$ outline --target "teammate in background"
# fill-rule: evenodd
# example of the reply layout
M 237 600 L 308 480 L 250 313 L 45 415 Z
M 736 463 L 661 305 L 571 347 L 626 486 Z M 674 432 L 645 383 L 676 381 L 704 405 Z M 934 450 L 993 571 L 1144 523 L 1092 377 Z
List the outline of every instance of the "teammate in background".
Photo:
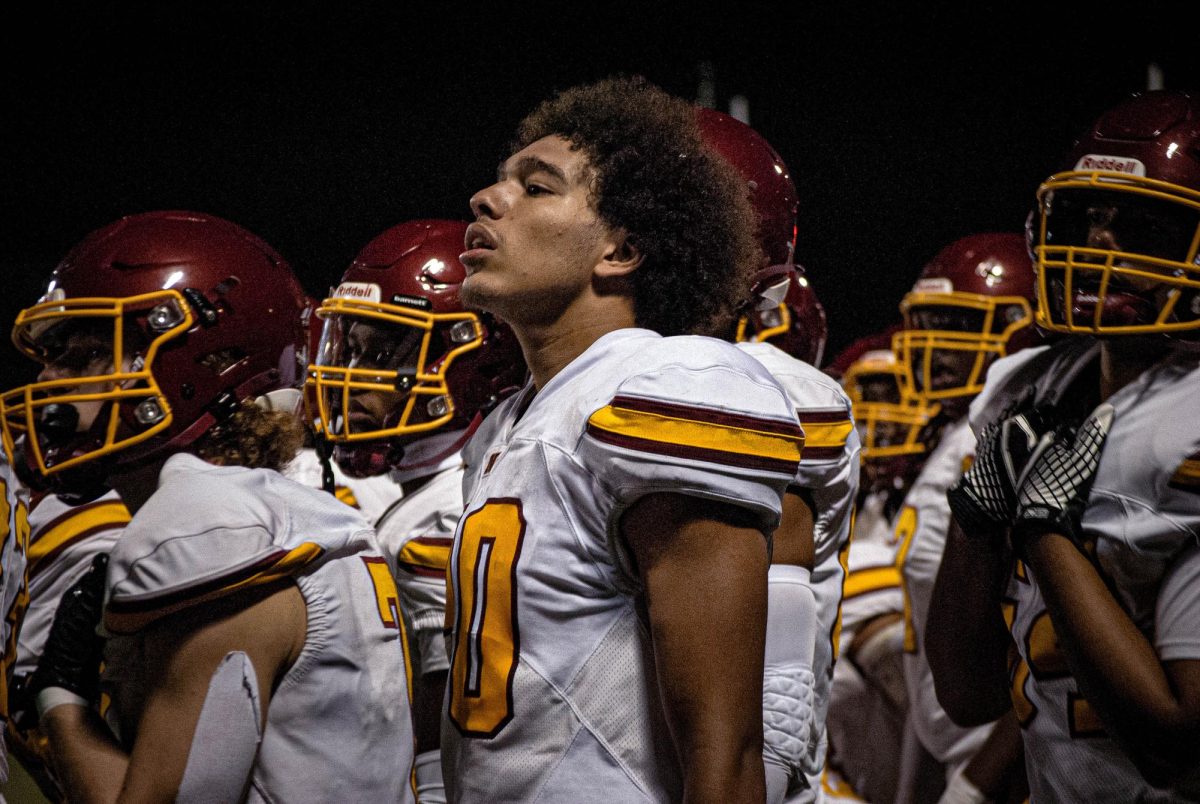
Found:
M 892 337 L 903 379 L 902 396 L 940 407 L 927 439 L 929 454 L 894 521 L 904 593 L 904 665 L 911 725 L 920 743 L 946 771 L 945 801 L 964 801 L 964 797 L 1000 797 L 1020 774 L 1020 744 L 1015 721 L 1010 718 L 965 730 L 951 721 L 937 700 L 925 652 L 924 630 L 934 579 L 941 561 L 951 516 L 945 495 L 974 455 L 974 438 L 966 418 L 968 404 L 981 388 L 992 361 L 1032 344 L 1040 337 L 1032 322 L 1033 272 L 1023 236 L 1015 233 L 984 233 L 965 236 L 947 245 L 924 267 L 913 288 L 900 302 L 905 327 Z M 921 800 L 927 792 L 917 784 L 919 763 L 914 745 L 902 763 L 900 786 L 902 800 Z
M 760 134 L 733 117 L 701 107 L 696 111 L 704 142 L 741 174 L 758 220 L 758 236 L 765 263 L 753 288 L 751 306 L 730 329 L 740 349 L 760 362 L 784 388 L 805 432 L 804 457 L 785 494 L 783 520 L 774 534 L 768 580 L 768 615 L 763 706 L 768 802 L 818 800 L 826 748 L 825 721 L 837 639 L 836 624 L 845 573 L 838 557 L 849 536 L 852 505 L 858 489 L 859 445 L 850 414 L 850 402 L 836 381 L 800 357 L 819 360 L 825 337 L 825 315 L 794 264 L 797 202 L 795 189 L 783 159 Z
M 96 500 L 82 501 L 47 492 L 34 495 L 29 513 L 28 588 L 28 607 L 21 622 L 14 672 L 14 682 L 9 692 L 10 720 L 9 734 L 11 750 L 49 800 L 62 799 L 62 792 L 48 764 L 45 735 L 37 727 L 25 728 L 33 720 L 34 701 L 26 694 L 27 686 L 45 646 L 54 615 L 63 596 L 88 570 L 94 558 L 110 552 L 131 516 L 115 491 L 107 490 Z
M 1039 326 L 1069 336 L 1046 348 L 1025 352 L 996 364 L 970 416 L 980 438 L 979 459 L 950 495 L 960 529 L 952 533 L 935 591 L 935 613 L 929 624 L 929 650 L 940 699 L 960 723 L 979 723 L 1012 708 L 1022 724 L 1032 801 L 1196 801 L 1200 793 L 1200 384 L 1200 92 L 1161 91 L 1138 93 L 1105 111 L 1068 152 L 1061 170 L 1041 183 L 1030 224 L 1031 246 L 1036 258 Z M 1012 642 L 1019 653 L 1010 688 L 1006 655 Z
M 315 406 L 310 402 L 301 407 L 305 417 L 306 437 L 303 446 L 284 472 L 285 476 L 301 484 L 330 491 L 339 500 L 359 510 L 368 521 L 373 523 L 400 497 L 400 488 L 385 475 L 351 476 L 327 455 L 323 458 L 320 453 L 322 449 L 330 449 L 329 445 L 320 441 L 319 427 L 315 421 Z M 302 365 L 308 366 L 316 362 L 320 351 L 322 325 L 315 315 L 321 301 L 307 296 L 307 306 L 304 317 L 308 351 L 302 359 Z
M 892 331 L 885 330 L 871 343 L 865 340 L 855 347 L 861 354 L 842 373 L 842 383 L 852 403 L 852 413 L 863 445 L 860 487 L 847 561 L 847 571 L 841 615 L 842 660 L 835 664 L 828 721 L 831 765 L 851 787 L 869 801 L 895 802 L 909 701 L 903 671 L 903 596 L 893 519 L 925 456 L 921 438 L 934 412 L 915 401 L 901 402 L 900 369 L 890 346 Z M 859 346 L 885 346 L 864 351 Z M 833 364 L 844 362 L 843 354 Z
M 109 490 L 96 500 L 84 501 L 51 493 L 37 494 L 31 502 L 29 517 L 30 538 L 28 556 L 29 602 L 21 627 L 14 670 L 14 691 L 10 696 L 10 704 L 32 707 L 34 702 L 21 694 L 35 669 L 59 603 L 64 593 L 87 571 L 96 555 L 109 553 L 131 516 L 115 491 Z M 50 800 L 62 798 L 62 792 L 47 763 L 45 735 L 38 728 L 23 730 L 21 712 L 15 712 L 10 731 L 10 749 Z M 399 488 L 387 478 L 351 479 L 334 466 L 337 499 L 360 509 L 366 517 L 376 516 L 399 495 Z M 284 475 L 302 484 L 321 488 L 324 474 L 310 439 L 284 471 Z M 315 338 L 310 338 L 310 354 L 315 353 Z
M 27 554 L 29 543 L 28 514 L 28 493 L 18 480 L 10 463 L 9 450 L 0 450 L 0 561 L 0 602 L 4 615 L 0 628 L 0 635 L 3 639 L 3 665 L 0 669 L 0 720 L 7 731 L 10 715 L 8 707 L 9 693 L 13 679 L 19 629 L 28 599 L 27 584 Z M 8 781 L 8 763 L 4 743 L 4 732 L 0 730 L 0 784 Z
M 763 309 L 756 309 L 740 318 L 735 338 L 739 342 L 749 341 L 769 343 L 795 358 L 815 367 L 820 367 L 828 337 L 828 329 L 826 313 L 802 267 L 790 260 L 783 265 L 790 265 L 794 268 L 787 283 L 774 285 L 770 291 L 775 295 L 782 293 L 782 298 L 760 299 Z M 721 113 L 702 109 L 702 118 Z M 783 232 L 778 232 L 775 237 L 782 237 Z M 790 181 L 790 177 L 785 173 L 783 177 Z M 784 202 L 780 197 L 775 203 Z
M 761 801 L 764 795 L 761 709 L 769 536 L 778 525 L 784 491 L 796 471 L 804 438 L 784 391 L 756 361 L 717 339 L 685 336 L 732 315 L 759 264 L 753 216 L 736 173 L 703 146 L 692 105 L 638 78 L 618 78 L 569 89 L 544 102 L 522 121 L 496 181 L 470 199 L 475 218 L 465 234 L 463 304 L 502 317 L 517 334 L 532 380 L 489 415 L 466 448 L 465 512 L 456 532 L 450 567 L 451 664 L 442 745 L 449 800 L 536 797 L 546 800 Z
M 296 414 L 303 295 L 289 267 L 268 245 L 234 224 L 199 212 L 153 212 L 125 217 L 88 235 L 56 268 L 43 301 L 20 312 L 13 340 L 44 367 L 36 382 L 1 395 L 5 446 L 21 443 L 20 460 L 53 491 L 93 497 L 110 483 L 134 516 L 106 560 L 101 556 L 63 598 L 30 684 L 58 778 L 72 800 L 112 800 L 118 797 L 191 800 L 380 798 L 410 801 L 411 725 L 402 683 L 406 671 L 394 607 L 395 588 L 368 524 L 353 510 L 277 474 L 303 439 Z M 100 651 L 105 663 L 103 686 L 112 702 L 103 721 L 97 713 Z
M 386 479 L 400 497 L 375 522 L 380 548 L 393 565 L 413 658 L 417 793 L 420 803 L 445 801 L 440 754 L 441 712 L 449 663 L 445 645 L 446 569 L 455 528 L 462 513 L 463 446 L 489 411 L 524 384 L 527 374 L 519 344 L 509 328 L 486 313 L 476 314 L 463 309 L 459 294 L 466 272 L 460 260 L 467 223 L 447 220 L 414 220 L 389 228 L 365 245 L 316 314 L 326 323 L 316 364 L 309 367 L 308 393 L 317 414 L 318 435 L 334 445 L 334 462 L 351 476 Z

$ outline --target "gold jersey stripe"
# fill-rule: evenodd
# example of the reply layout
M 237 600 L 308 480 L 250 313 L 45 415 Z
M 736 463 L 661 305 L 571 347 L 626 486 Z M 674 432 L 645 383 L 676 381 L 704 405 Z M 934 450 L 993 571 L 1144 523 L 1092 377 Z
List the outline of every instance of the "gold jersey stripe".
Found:
M 402 548 L 398 558 L 400 563 L 444 572 L 449 562 L 452 542 L 444 539 L 440 544 L 414 539 L 405 544 Z
M 347 505 L 355 508 L 359 508 L 359 504 L 353 492 L 350 488 L 338 485 L 335 489 L 335 496 L 338 500 Z
M 595 411 L 588 420 L 589 430 L 598 431 L 601 438 L 605 432 L 622 439 L 622 444 L 630 448 L 664 452 L 719 462 L 743 463 L 732 456 L 745 456 L 767 465 L 792 466 L 792 472 L 801 457 L 805 436 L 784 434 L 712 422 L 641 411 L 610 405 Z M 705 457 L 694 454 L 701 450 Z M 634 439 L 633 444 L 623 439 Z
M 1196 488 L 1200 489 L 1200 458 L 1189 458 L 1182 462 L 1173 475 L 1170 481 L 1170 485 L 1177 487 Z
M 131 516 L 124 504 L 118 501 L 113 501 L 86 507 L 71 515 L 36 536 L 29 548 L 27 557 L 30 576 L 34 574 L 40 569 L 39 564 L 49 557 L 57 554 L 79 539 L 102 530 L 113 528 L 122 528 L 130 522 Z
M 224 597 L 231 594 L 277 581 L 292 575 L 320 558 L 325 553 L 324 548 L 314 543 L 305 543 L 285 553 L 276 553 L 254 565 L 211 582 L 201 584 L 170 594 L 144 601 L 129 602 L 110 600 L 104 615 L 105 626 L 114 633 L 133 633 L 162 617 L 190 607 Z
M 858 570 L 850 573 L 844 582 L 843 597 L 848 598 L 892 588 L 900 588 L 901 582 L 901 574 L 899 566 L 889 565 Z
M 804 442 L 805 448 L 840 448 L 845 446 L 848 437 L 854 426 L 850 419 L 833 422 L 814 422 L 806 421 L 802 413 L 800 419 L 804 434 Z

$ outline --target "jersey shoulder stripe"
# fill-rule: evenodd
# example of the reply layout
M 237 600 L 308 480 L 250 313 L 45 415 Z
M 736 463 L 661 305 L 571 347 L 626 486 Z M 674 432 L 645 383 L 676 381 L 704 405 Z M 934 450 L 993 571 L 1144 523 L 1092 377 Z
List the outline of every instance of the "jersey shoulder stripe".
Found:
M 795 475 L 804 445 L 804 433 L 796 423 L 737 414 L 648 398 L 616 395 L 608 405 L 594 412 L 588 419 L 587 433 L 596 439 L 622 448 L 707 462 Z
M 411 574 L 429 577 L 444 578 L 449 561 L 453 539 L 442 537 L 418 537 L 407 541 L 401 549 L 397 562 L 399 568 Z
M 124 527 L 129 523 L 131 517 L 125 505 L 119 501 L 106 500 L 94 502 L 70 509 L 44 526 L 34 536 L 28 552 L 28 570 L 31 579 L 53 563 L 54 559 L 65 550 L 100 531 Z
M 349 487 L 339 485 L 335 487 L 334 496 L 341 502 L 354 508 L 360 507 L 357 499 L 353 491 Z
M 901 572 L 899 567 L 895 565 L 884 565 L 872 567 L 865 567 L 850 572 L 846 578 L 843 589 L 843 598 L 848 599 L 888 589 L 901 587 Z
M 839 457 L 844 451 L 848 438 L 854 427 L 853 422 L 845 410 L 820 410 L 798 409 L 797 413 L 804 435 L 803 458 L 821 459 L 826 460 Z
M 240 591 L 260 586 L 283 579 L 318 561 L 326 553 L 323 547 L 311 542 L 306 542 L 291 550 L 278 549 L 246 566 L 217 578 L 159 595 L 153 595 L 132 600 L 115 598 L 110 599 L 105 607 L 104 622 L 106 629 L 115 634 L 133 633 L 166 615 Z
M 1200 451 L 1191 455 L 1182 462 L 1173 474 L 1168 484 L 1171 488 L 1200 494 Z

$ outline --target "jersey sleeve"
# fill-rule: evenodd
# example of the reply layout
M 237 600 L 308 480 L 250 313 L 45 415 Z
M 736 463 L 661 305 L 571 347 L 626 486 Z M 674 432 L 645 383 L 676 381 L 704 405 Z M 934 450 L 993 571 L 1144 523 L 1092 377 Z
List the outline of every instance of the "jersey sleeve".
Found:
M 1155 644 L 1160 660 L 1167 661 L 1186 659 L 1195 660 L 1200 659 L 1200 546 L 1193 545 L 1179 556 L 1172 565 L 1161 586 L 1156 607 Z
M 582 461 L 615 499 L 618 512 L 648 493 L 672 492 L 724 502 L 748 510 L 768 534 L 778 526 L 783 491 L 796 477 L 805 437 L 782 387 L 757 363 L 731 346 L 722 357 L 729 362 L 699 367 L 671 363 L 651 373 L 641 373 L 624 380 L 613 395 L 589 415 L 577 451 Z
M 373 532 L 357 510 L 334 502 L 328 494 L 295 483 L 272 471 L 210 466 L 189 455 L 173 457 L 204 467 L 172 472 L 128 526 L 110 555 L 103 626 L 111 633 L 132 633 L 169 614 L 235 593 L 273 583 L 307 570 L 331 552 L 357 549 L 357 544 L 370 542 Z M 169 461 L 164 473 L 173 468 Z

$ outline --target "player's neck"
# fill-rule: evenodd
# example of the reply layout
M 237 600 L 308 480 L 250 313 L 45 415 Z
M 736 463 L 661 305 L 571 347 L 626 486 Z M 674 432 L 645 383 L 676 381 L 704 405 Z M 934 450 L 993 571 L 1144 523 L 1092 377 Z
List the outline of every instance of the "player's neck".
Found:
M 1101 341 L 1100 358 L 1100 402 L 1104 401 L 1133 381 L 1168 352 L 1170 348 L 1169 342 L 1160 337 L 1143 338 L 1137 337 L 1110 338 Z
M 108 479 L 109 483 L 119 496 L 131 515 L 135 515 L 157 489 L 159 476 L 166 460 L 161 459 L 112 475 Z
M 591 346 L 599 338 L 616 330 L 636 326 L 631 301 L 624 303 L 612 303 L 595 300 L 597 303 L 571 309 L 550 324 L 514 326 L 535 386 L 539 390 L 563 369 Z

